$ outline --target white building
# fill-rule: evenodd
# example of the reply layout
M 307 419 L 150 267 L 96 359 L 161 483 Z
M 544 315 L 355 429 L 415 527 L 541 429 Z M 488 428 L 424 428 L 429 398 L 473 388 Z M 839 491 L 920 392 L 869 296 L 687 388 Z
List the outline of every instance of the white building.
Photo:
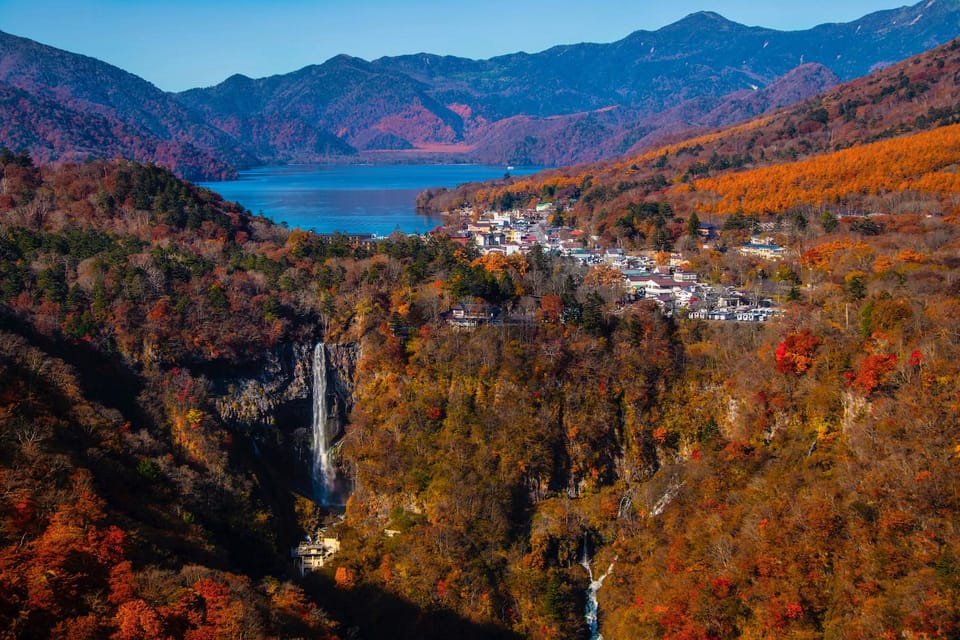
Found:
M 539 214 L 544 214 L 552 212 L 554 209 L 554 205 L 551 201 L 547 203 L 540 203 L 536 205 L 535 210 Z
M 505 243 L 505 235 L 501 232 L 490 232 L 488 233 L 479 233 L 474 236 L 475 243 L 482 248 L 500 246 Z
M 748 255 L 755 255 L 767 259 L 775 260 L 783 257 L 785 251 L 784 247 L 772 243 L 771 239 L 754 237 L 750 242 L 742 246 L 739 250 L 741 254 Z
M 291 549 L 291 555 L 302 577 L 307 572 L 316 570 L 323 567 L 328 560 L 340 550 L 340 540 L 336 538 L 321 537 L 319 533 L 316 541 L 309 540 L 300 543 L 297 548 Z

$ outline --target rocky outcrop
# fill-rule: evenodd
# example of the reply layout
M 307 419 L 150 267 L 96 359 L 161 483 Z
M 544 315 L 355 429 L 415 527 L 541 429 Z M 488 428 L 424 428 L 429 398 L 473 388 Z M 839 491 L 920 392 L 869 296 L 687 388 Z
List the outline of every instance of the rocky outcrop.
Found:
M 339 426 L 335 438 L 341 437 L 354 404 L 355 379 L 356 367 L 360 353 L 359 345 L 355 343 L 327 343 L 327 397 L 330 423 L 334 423 Z
M 252 432 L 265 428 L 278 428 L 282 431 L 292 431 L 310 425 L 311 417 L 312 371 L 313 344 L 287 344 L 265 354 L 263 367 L 255 375 L 224 379 L 216 385 L 219 393 L 215 404 L 220 417 L 227 423 L 241 430 Z M 353 407 L 354 378 L 360 346 L 352 343 L 343 344 L 331 343 L 326 345 L 328 356 L 328 400 L 331 418 L 339 425 L 339 437 Z
M 281 347 L 266 354 L 263 367 L 257 376 L 224 380 L 221 384 L 223 392 L 216 401 L 216 409 L 224 421 L 237 427 L 251 430 L 261 427 L 271 427 L 277 425 L 277 411 L 281 406 L 294 402 L 304 402 L 308 407 L 311 391 L 311 362 L 312 346 L 303 344 L 294 344 Z M 304 418 L 309 422 L 309 414 Z

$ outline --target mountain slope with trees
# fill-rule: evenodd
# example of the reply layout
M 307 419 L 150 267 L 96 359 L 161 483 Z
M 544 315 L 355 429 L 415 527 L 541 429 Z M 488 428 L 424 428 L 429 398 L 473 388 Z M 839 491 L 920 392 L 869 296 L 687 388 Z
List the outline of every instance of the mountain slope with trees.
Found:
M 584 638 L 588 560 L 595 576 L 612 567 L 599 590 L 599 629 L 607 638 L 908 637 L 953 638 L 960 628 L 960 399 L 958 395 L 960 210 L 956 197 L 960 44 L 954 42 L 761 119 L 609 162 L 466 188 L 434 197 L 445 205 L 559 202 L 558 217 L 610 245 L 681 250 L 684 266 L 718 287 L 734 286 L 782 307 L 782 317 L 766 323 L 713 322 L 662 313 L 654 302 L 624 300 L 619 275 L 535 249 L 526 255 L 482 255 L 443 236 L 392 236 L 375 244 L 280 227 L 154 166 L 111 160 L 37 167 L 28 155 L 0 151 L 0 628 L 10 637 L 119 638 L 196 637 Z M 269 393 L 271 376 L 295 377 L 319 340 L 357 347 L 353 408 L 336 459 L 355 487 L 336 530 L 342 548 L 321 571 L 299 580 L 288 563 L 289 547 L 331 519 L 308 498 L 309 381 L 282 402 Z M 456 304 L 496 305 L 507 321 L 466 330 L 446 321 Z M 762 223 L 790 251 L 779 261 L 732 251 Z M 718 237 L 707 247 L 696 236 L 698 216 L 715 221 Z
M 284 332 L 264 316 L 262 299 L 247 296 L 246 325 L 234 324 L 236 343 L 199 328 L 226 311 L 231 295 L 216 284 L 210 247 L 256 234 L 256 223 L 239 209 L 174 178 L 166 170 L 117 162 L 62 166 L 54 170 L 38 170 L 27 156 L 0 152 L 3 192 L 0 198 L 0 415 L 2 495 L 0 509 L 0 627 L 8 637 L 121 638 L 310 636 L 335 638 L 335 623 L 285 576 L 269 494 L 258 471 L 245 462 L 230 433 L 212 416 L 207 379 L 186 369 L 214 356 L 238 358 L 234 350 L 269 344 Z
M 950 126 L 960 122 L 959 42 L 955 41 L 766 116 L 736 126 L 699 135 L 689 132 L 667 140 L 670 144 L 610 161 L 566 167 L 496 185 L 478 184 L 424 195 L 419 204 L 437 212 L 467 203 L 480 208 L 508 201 L 552 200 L 559 193 L 567 203 L 563 219 L 614 242 L 648 241 L 651 229 L 640 230 L 630 219 L 630 203 L 666 203 L 682 217 L 696 210 L 704 221 L 723 225 L 730 214 L 770 219 L 798 211 L 819 216 L 822 211 L 951 213 L 955 210 L 951 189 L 955 154 Z M 943 150 L 938 160 L 914 155 L 917 145 Z M 891 166 L 901 147 L 908 153 Z M 887 167 L 883 176 L 871 171 L 871 167 Z M 815 178 L 809 171 L 821 171 Z
M 28 156 L 0 149 L 0 424 L 2 493 L 0 497 L 0 629 L 13 637 L 116 638 L 217 637 L 340 637 L 356 627 L 369 637 L 400 633 L 410 637 L 516 637 L 500 625 L 468 619 L 449 607 L 426 619 L 418 605 L 377 585 L 354 584 L 339 565 L 296 584 L 288 550 L 316 530 L 323 516 L 309 497 L 310 450 L 301 433 L 310 426 L 309 379 L 304 379 L 296 353 L 311 354 L 316 340 L 361 337 L 382 317 L 399 269 L 409 269 L 411 283 L 438 276 L 463 260 L 449 240 L 396 239 L 373 247 L 278 226 L 156 167 L 114 160 L 36 168 Z M 288 401 L 269 395 L 270 376 L 293 376 Z M 386 620 L 368 614 L 371 601 Z
M 37 158 L 45 161 L 111 157 L 154 162 L 177 169 L 181 175 L 197 179 L 203 177 L 228 177 L 235 174 L 236 168 L 248 166 L 256 159 L 225 133 L 205 122 L 168 95 L 139 77 L 92 58 L 63 51 L 23 38 L 0 32 L 0 80 L 4 88 L 4 117 L 0 140 L 6 147 L 29 149 Z M 13 101 L 14 94 L 23 97 Z
M 154 167 L 116 161 L 36 168 L 26 155 L 1 153 L 0 234 L 0 430 L 5 493 L 0 498 L 0 621 L 14 634 L 70 637 L 291 636 L 583 638 L 587 555 L 596 574 L 613 565 L 599 592 L 600 630 L 610 638 L 954 636 L 960 622 L 960 572 L 957 362 L 957 189 L 935 190 L 957 163 L 953 112 L 958 45 L 950 44 L 767 118 L 632 157 L 456 194 L 487 203 L 511 189 L 522 199 L 578 197 L 561 215 L 604 238 L 607 215 L 618 215 L 610 241 L 645 246 L 656 236 L 684 246 L 686 265 L 717 285 L 735 285 L 781 302 L 783 319 L 767 323 L 717 323 L 664 315 L 649 300 L 623 305 L 617 281 L 605 270 L 545 254 L 482 256 L 443 237 L 392 237 L 373 245 L 282 228 Z M 324 569 L 295 585 L 285 562 L 288 548 L 324 518 L 302 491 L 309 460 L 301 435 L 310 404 L 272 405 L 256 391 L 275 356 L 322 341 L 358 345 L 354 405 L 337 458 L 355 486 L 337 530 L 342 548 Z M 857 158 L 909 167 L 918 182 L 896 212 L 837 220 L 836 209 L 879 197 L 846 178 L 825 205 L 807 199 L 823 186 L 824 167 L 842 173 Z M 684 236 L 691 212 L 717 216 L 721 241 L 732 247 L 763 219 L 792 250 L 781 262 L 710 249 Z M 802 202 L 742 211 L 705 209 L 754 173 L 768 183 L 796 180 Z M 460 302 L 500 306 L 511 322 L 466 331 L 448 324 L 443 313 Z M 618 189 L 625 176 L 645 178 L 660 170 L 662 180 Z M 732 166 L 747 151 L 756 155 L 753 168 Z
M 847 24 L 822 25 L 805 31 L 785 32 L 741 25 L 709 12 L 698 13 L 656 31 L 638 31 L 615 43 L 562 45 L 535 54 L 519 53 L 481 60 L 422 54 L 377 59 L 371 63 L 339 56 L 319 66 L 284 75 L 249 82 L 261 106 L 252 121 L 230 96 L 230 83 L 178 94 L 185 103 L 210 115 L 217 122 L 246 122 L 252 133 L 239 139 L 250 144 L 257 132 L 306 119 L 319 130 L 332 132 L 358 150 L 379 151 L 375 157 L 451 157 L 495 163 L 567 164 L 622 154 L 651 131 L 729 124 L 758 114 L 720 108 L 731 94 L 765 88 L 803 64 L 820 64 L 845 81 L 960 36 L 960 4 L 951 0 L 874 13 Z M 828 88 L 835 80 L 830 75 L 808 76 L 807 83 L 793 83 L 803 99 Z M 685 117 L 659 113 L 685 102 Z M 280 158 L 296 152 L 296 145 L 287 142 Z M 300 157 L 311 158 L 311 148 L 300 149 Z M 765 107 L 785 106 L 782 101 Z
M 535 54 L 517 53 L 481 61 L 421 54 L 366 61 L 345 55 L 286 74 L 257 79 L 235 74 L 217 86 L 166 95 L 144 80 L 104 63 L 7 34 L 0 34 L 0 82 L 5 83 L 0 143 L 15 149 L 22 145 L 43 162 L 113 157 L 156 162 L 190 178 L 222 178 L 257 163 L 333 161 L 452 161 L 557 165 L 596 160 L 655 146 L 666 137 L 694 127 L 729 125 L 821 92 L 836 84 L 960 36 L 960 4 L 955 0 L 940 0 L 872 14 L 850 23 L 822 25 L 805 31 L 785 32 L 736 24 L 714 13 L 698 13 L 655 31 L 638 31 L 615 43 L 562 45 Z

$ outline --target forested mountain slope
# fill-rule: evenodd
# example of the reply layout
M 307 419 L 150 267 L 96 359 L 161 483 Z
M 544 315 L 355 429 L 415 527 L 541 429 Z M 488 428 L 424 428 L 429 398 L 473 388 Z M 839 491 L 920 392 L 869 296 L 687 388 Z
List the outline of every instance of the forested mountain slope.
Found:
M 145 80 L 99 60 L 49 47 L 27 39 L 0 32 L 0 106 L 4 116 L 0 124 L 0 143 L 9 148 L 29 150 L 38 161 L 69 160 L 121 157 L 131 160 L 150 161 L 173 168 L 188 178 L 234 176 L 237 167 L 249 166 L 255 158 L 228 135 L 214 127 Z
M 694 126 L 732 124 L 823 91 L 840 79 L 848 80 L 960 36 L 960 3 L 941 0 L 872 14 L 850 23 L 821 25 L 805 31 L 784 32 L 734 23 L 713 12 L 699 12 L 655 31 L 637 31 L 614 43 L 561 45 L 533 54 L 521 52 L 480 61 L 424 53 L 367 61 L 343 56 L 287 74 L 258 79 L 235 76 L 218 85 L 179 93 L 178 98 L 266 158 L 308 160 L 340 151 L 327 138 L 330 134 L 373 159 L 441 158 L 511 164 L 570 164 L 623 154 L 639 143 Z M 813 64 L 822 71 L 795 72 L 797 68 Z M 770 88 L 765 97 L 747 95 Z
M 245 323 L 233 325 L 234 342 L 199 328 L 226 312 L 230 295 L 217 286 L 209 247 L 255 235 L 259 221 L 158 169 L 123 163 L 76 165 L 40 172 L 27 157 L 2 152 L 3 193 L 0 197 L 0 416 L 2 495 L 0 503 L 0 624 L 4 637 L 121 638 L 290 636 L 334 637 L 334 623 L 284 576 L 272 499 L 255 469 L 237 459 L 239 433 L 231 434 L 211 414 L 206 380 L 183 367 L 216 357 L 238 360 L 237 350 L 265 348 L 285 332 L 261 311 L 262 302 L 246 296 Z
M 838 87 L 795 105 L 736 126 L 704 133 L 680 135 L 661 147 L 609 161 L 551 170 L 509 183 L 465 186 L 455 190 L 424 194 L 419 203 L 428 210 L 447 210 L 465 203 L 481 207 L 502 204 L 506 193 L 510 202 L 559 199 L 567 206 L 563 214 L 569 222 L 616 242 L 650 239 L 650 229 L 640 230 L 628 217 L 631 202 L 666 203 L 684 217 L 693 211 L 721 225 L 730 213 L 769 219 L 795 211 L 819 215 L 825 208 L 837 212 L 953 212 L 954 166 L 957 160 L 952 125 L 960 121 L 960 44 L 956 41 Z
M 390 237 L 375 244 L 280 227 L 154 166 L 114 160 L 38 167 L 25 154 L 0 153 L 0 629 L 9 637 L 122 638 L 197 637 L 584 638 L 587 584 L 612 566 L 598 592 L 600 630 L 607 638 L 846 637 L 955 637 L 960 623 L 960 398 L 957 386 L 960 325 L 957 99 L 960 45 L 952 43 L 771 116 L 628 158 L 444 193 L 433 202 L 498 206 L 553 201 L 561 206 L 555 217 L 613 246 L 662 249 L 653 257 L 667 264 L 671 250 L 706 282 L 773 302 L 783 314 L 769 323 L 714 322 L 663 313 L 653 301 L 625 298 L 621 277 L 604 264 L 587 267 L 536 248 L 526 255 L 480 255 L 442 235 Z M 341 522 L 310 500 L 310 353 L 320 340 L 358 353 L 345 432 L 335 459 L 354 486 Z M 299 580 L 289 563 L 289 547 L 324 523 L 339 537 L 341 549 L 321 570 Z M 505 321 L 468 330 L 447 321 L 457 303 L 498 306 Z M 782 260 L 740 254 L 735 249 L 760 229 L 788 248 Z M 706 244 L 696 220 L 716 223 Z
M 338 565 L 295 586 L 289 550 L 307 535 L 315 535 L 322 518 L 309 494 L 310 450 L 302 435 L 311 422 L 309 356 L 317 340 L 361 339 L 384 319 L 398 270 L 409 268 L 409 282 L 420 282 L 462 262 L 449 241 L 396 240 L 378 247 L 359 246 L 345 237 L 323 237 L 275 225 L 157 168 L 121 161 L 34 167 L 28 156 L 0 151 L 0 421 L 2 493 L 0 500 L 0 630 L 11 637 L 118 638 L 203 637 L 333 637 L 357 627 L 368 637 L 514 637 L 503 625 L 465 619 L 450 607 L 425 620 L 421 609 L 398 594 L 349 580 L 350 573 Z M 381 617 L 369 616 L 372 602 Z
M 373 247 L 277 227 L 155 168 L 123 163 L 97 163 L 36 170 L 26 157 L 4 154 L 0 225 L 0 277 L 3 473 L 0 621 L 12 635 L 70 637 L 291 636 L 578 638 L 585 636 L 586 553 L 596 574 L 613 567 L 599 592 L 600 628 L 607 637 L 881 637 L 887 633 L 951 637 L 960 619 L 960 541 L 953 525 L 958 512 L 957 317 L 957 217 L 907 212 L 861 219 L 784 217 L 778 232 L 795 249 L 782 263 L 690 246 L 684 256 L 704 278 L 776 298 L 786 307 L 783 320 L 762 324 L 717 323 L 664 316 L 652 302 L 618 306 L 619 291 L 607 272 L 544 254 L 481 257 L 443 238 L 390 238 Z M 307 351 L 318 340 L 359 346 L 353 408 L 338 458 L 355 485 L 337 532 L 342 549 L 323 570 L 294 587 L 284 556 L 322 518 L 303 489 L 310 458 L 298 433 L 309 420 L 309 402 L 292 386 L 275 405 L 259 391 L 296 368 L 278 356 Z M 443 313 L 459 301 L 499 305 L 514 321 L 467 331 L 447 324 Z M 731 244 L 745 232 L 732 226 L 720 233 Z
M 119 157 L 162 165 L 187 178 L 224 178 L 254 164 L 288 162 L 473 162 L 556 165 L 597 160 L 646 149 L 667 137 L 695 127 L 730 125 L 788 104 L 960 36 L 959 0 L 938 0 L 871 14 L 847 24 L 825 24 L 805 31 L 787 32 L 741 25 L 709 12 L 697 13 L 655 31 L 637 31 L 614 43 L 561 45 L 533 54 L 521 52 L 479 61 L 420 53 L 368 62 L 345 54 L 287 73 L 256 80 L 237 73 L 215 86 L 168 95 L 142 79 L 103 62 L 0 32 L 0 142 L 11 149 L 25 148 L 43 162 Z

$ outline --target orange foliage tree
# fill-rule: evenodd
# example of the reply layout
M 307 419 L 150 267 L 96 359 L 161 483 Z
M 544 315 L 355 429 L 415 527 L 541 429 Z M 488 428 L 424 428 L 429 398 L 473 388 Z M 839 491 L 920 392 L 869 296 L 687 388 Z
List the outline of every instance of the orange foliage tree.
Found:
M 917 191 L 945 197 L 960 191 L 960 174 L 950 168 L 960 162 L 960 124 L 861 146 L 792 163 L 788 163 L 695 181 L 697 191 L 716 193 L 719 199 L 705 207 L 710 213 L 759 212 L 782 212 L 805 204 L 827 206 L 843 202 L 860 195 L 902 191 Z M 952 211 L 957 207 L 948 203 Z

